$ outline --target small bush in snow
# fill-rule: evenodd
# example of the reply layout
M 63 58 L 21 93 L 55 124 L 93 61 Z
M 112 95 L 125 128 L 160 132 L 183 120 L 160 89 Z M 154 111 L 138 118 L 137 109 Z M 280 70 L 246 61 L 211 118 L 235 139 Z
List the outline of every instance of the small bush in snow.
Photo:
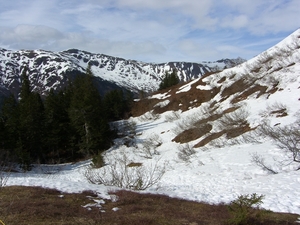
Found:
M 195 123 L 197 122 L 199 118 L 197 116 L 193 115 L 194 116 L 189 116 L 181 119 L 180 121 L 176 122 L 176 128 L 174 128 L 173 132 L 178 135 L 179 134 L 185 130 L 188 130 L 194 127 L 195 127 Z
M 6 163 L 2 162 L 1 161 L 0 168 L 0 188 L 4 187 L 6 184 L 9 178 L 12 167 L 11 164 L 9 167 Z
M 145 141 L 142 144 L 142 148 L 140 148 L 140 150 L 142 154 L 143 157 L 150 159 L 155 155 L 159 155 L 159 151 L 158 153 L 157 148 L 158 147 L 162 144 L 162 141 L 158 134 L 152 134 L 151 136 L 147 137 Z
M 273 116 L 271 115 L 278 117 L 282 117 L 286 115 L 287 115 L 287 106 L 281 103 L 277 102 L 275 102 L 275 103 L 267 107 L 266 110 L 265 110 L 259 113 L 263 117 Z
M 168 122 L 172 122 L 176 120 L 180 119 L 180 113 L 176 111 L 172 111 L 171 114 L 169 114 L 165 116 L 165 120 Z
M 196 152 L 193 147 L 192 147 L 188 144 L 184 144 L 186 145 L 180 145 L 178 154 L 178 158 L 181 160 L 185 161 L 185 162 L 189 161 L 190 157 L 194 154 L 196 153 Z
M 140 164 L 137 166 L 132 166 L 132 163 L 124 153 L 120 156 L 115 158 L 113 162 L 106 166 L 100 169 L 96 169 L 90 168 L 85 171 L 84 175 L 89 182 L 95 184 L 102 184 L 108 186 L 114 186 L 122 188 L 130 189 L 135 190 L 144 190 L 158 183 L 166 171 L 166 164 L 162 165 L 163 166 L 159 165 L 159 159 L 153 164 L 145 166 L 146 165 Z
M 227 114 L 223 115 L 219 121 L 220 127 L 222 127 L 226 129 L 234 128 L 235 127 L 239 127 L 247 124 L 247 119 L 249 115 L 249 112 L 243 107 L 244 108 L 240 108 L 230 113 L 225 113 Z
M 271 138 L 278 147 L 283 150 L 291 161 L 292 162 L 300 163 L 300 120 L 295 123 L 290 125 L 281 126 L 279 125 L 275 126 L 271 126 L 270 124 L 266 122 L 261 126 L 259 130 L 261 134 L 266 136 L 267 137 Z M 297 169 L 298 170 L 300 169 L 300 165 Z
M 142 122 L 152 120 L 156 120 L 160 118 L 160 115 L 153 112 L 154 111 L 150 111 L 148 112 L 143 115 L 139 117 L 139 120 Z
M 266 171 L 273 174 L 276 174 L 279 173 L 275 171 L 271 166 L 266 164 L 265 161 L 265 160 L 262 156 L 257 154 L 258 153 L 255 153 L 251 155 L 251 161 L 256 165 Z

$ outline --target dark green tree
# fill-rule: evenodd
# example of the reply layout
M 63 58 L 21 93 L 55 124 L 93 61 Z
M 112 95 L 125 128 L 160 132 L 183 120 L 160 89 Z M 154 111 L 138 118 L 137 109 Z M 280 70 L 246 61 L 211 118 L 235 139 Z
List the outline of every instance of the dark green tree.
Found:
M 69 112 L 69 114 L 72 126 L 76 129 L 77 135 L 73 140 L 78 140 L 77 146 L 78 146 L 83 156 L 88 157 L 101 151 L 107 148 L 111 142 L 110 137 L 110 131 L 108 123 L 103 114 L 101 99 L 101 97 L 97 89 L 93 83 L 93 75 L 90 66 L 88 66 L 85 76 L 77 76 L 72 85 L 71 98 Z
M 122 90 L 113 90 L 107 93 L 106 93 L 103 99 L 103 106 L 106 117 L 110 120 L 118 120 L 124 118 L 124 117 L 129 110 L 133 98 L 130 92 L 126 92 L 125 95 Z
M 45 129 L 45 138 L 44 140 L 45 148 L 48 160 L 51 160 L 56 162 L 65 161 L 65 158 L 69 158 L 71 159 L 74 157 L 73 146 L 71 146 L 72 132 L 72 128 L 70 125 L 70 121 L 68 113 L 69 104 L 69 100 L 64 91 L 60 91 L 59 93 L 55 93 L 52 88 L 49 93 L 44 102 L 45 112 L 45 119 L 44 123 Z
M 170 87 L 179 83 L 180 81 L 178 75 L 177 77 L 177 73 L 174 69 L 171 73 L 167 72 L 166 72 L 164 77 L 162 81 L 159 86 L 159 90 L 162 90 Z
M 27 169 L 31 162 L 41 160 L 42 162 L 44 158 L 42 150 L 43 148 L 44 124 L 44 110 L 43 103 L 39 94 L 37 93 L 31 92 L 29 79 L 27 75 L 27 71 L 28 70 L 24 69 L 22 75 L 22 83 L 20 95 L 19 108 L 19 134 L 18 147 L 19 151 L 20 163 Z
M 6 149 L 12 153 L 10 154 L 14 154 L 13 151 L 16 147 L 16 144 L 18 140 L 19 132 L 19 110 L 18 103 L 12 94 L 6 99 L 4 101 L 3 106 L 0 115 L 1 130 L 0 141 L 2 143 L 0 148 L 5 149 Z

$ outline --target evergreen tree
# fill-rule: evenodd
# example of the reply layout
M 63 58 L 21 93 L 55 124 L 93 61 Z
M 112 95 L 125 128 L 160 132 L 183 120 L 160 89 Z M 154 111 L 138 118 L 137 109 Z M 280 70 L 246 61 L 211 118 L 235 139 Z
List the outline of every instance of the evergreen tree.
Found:
M 24 69 L 22 75 L 22 84 L 20 96 L 19 109 L 19 132 L 20 132 L 18 145 L 20 160 L 23 165 L 27 168 L 32 160 L 43 160 L 43 154 L 42 150 L 43 148 L 42 143 L 44 131 L 44 109 L 40 94 L 31 92 L 30 87 L 29 79 L 27 75 L 27 71 L 28 70 Z
M 166 72 L 164 77 L 162 81 L 159 86 L 159 90 L 162 90 L 170 87 L 179 83 L 180 80 L 179 79 L 175 70 L 173 70 L 172 73 L 170 73 Z
M 98 92 L 97 88 L 93 85 L 93 75 L 90 66 L 88 66 L 85 76 L 77 76 L 72 85 L 72 91 L 69 112 L 71 123 L 77 132 L 76 140 L 79 138 L 78 146 L 81 152 L 85 156 L 89 156 L 107 148 L 110 143 L 110 133 L 109 126 L 103 115 L 101 104 L 101 97 Z
M 46 131 L 45 140 L 44 140 L 47 157 L 50 160 L 54 160 L 60 163 L 61 157 L 70 157 L 69 154 L 70 154 L 72 159 L 74 156 L 72 149 L 70 145 L 71 135 L 72 131 L 68 114 L 69 102 L 67 97 L 64 91 L 60 91 L 59 93 L 55 94 L 53 89 L 51 89 L 48 95 L 45 100 L 44 104 L 45 110 L 45 129 Z
M 105 114 L 109 120 L 116 120 L 124 118 L 125 115 L 129 110 L 132 99 L 132 96 L 130 92 L 127 92 L 125 96 L 122 90 L 113 90 L 107 93 L 106 93 L 103 99 L 103 106 L 105 113 Z
M 19 134 L 19 109 L 18 104 L 16 100 L 13 95 L 11 95 L 6 99 L 4 101 L 3 106 L 2 108 L 0 117 L 1 129 L 0 141 L 2 144 L 1 148 L 9 150 L 13 155 L 13 149 L 15 149 Z

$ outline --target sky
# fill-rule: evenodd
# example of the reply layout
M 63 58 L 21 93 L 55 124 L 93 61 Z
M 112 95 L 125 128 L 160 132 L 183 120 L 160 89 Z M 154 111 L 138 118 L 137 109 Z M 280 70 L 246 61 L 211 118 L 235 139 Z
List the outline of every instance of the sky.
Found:
M 12 50 L 26 49 L 30 50 L 39 49 L 54 51 L 62 51 L 74 48 L 95 53 L 100 53 L 123 58 L 148 62 L 157 62 L 181 61 L 192 62 L 213 61 L 225 58 L 234 58 L 241 57 L 245 59 L 250 59 L 276 44 L 299 28 L 300 14 L 300 0 L 162 0 L 69 0 L 0 0 L 0 47 Z

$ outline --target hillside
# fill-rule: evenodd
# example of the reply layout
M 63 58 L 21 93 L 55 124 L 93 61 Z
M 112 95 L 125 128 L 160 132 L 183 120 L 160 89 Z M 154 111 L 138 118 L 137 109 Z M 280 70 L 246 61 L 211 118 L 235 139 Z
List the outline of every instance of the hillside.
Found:
M 261 127 L 268 126 L 272 129 L 282 128 L 286 126 L 299 128 L 300 92 L 300 29 L 281 42 L 254 58 L 238 66 L 205 76 L 157 93 L 144 99 L 136 100 L 131 119 L 116 122 L 112 125 L 117 129 L 120 136 L 103 156 L 107 165 L 99 169 L 87 169 L 90 161 L 78 163 L 53 166 L 41 166 L 26 174 L 18 173 L 9 178 L 7 185 L 19 185 L 48 187 L 70 192 L 80 192 L 84 190 L 93 190 L 104 198 L 114 198 L 107 193 L 117 186 L 130 189 L 145 189 L 144 192 L 157 193 L 195 201 L 213 203 L 228 203 L 241 195 L 256 193 L 265 196 L 262 207 L 274 211 L 300 214 L 299 165 L 287 151 L 279 146 L 271 139 L 260 132 Z M 123 175 L 124 180 L 113 179 Z M 254 159 L 261 159 L 260 164 Z M 296 161 L 300 157 L 296 154 Z

